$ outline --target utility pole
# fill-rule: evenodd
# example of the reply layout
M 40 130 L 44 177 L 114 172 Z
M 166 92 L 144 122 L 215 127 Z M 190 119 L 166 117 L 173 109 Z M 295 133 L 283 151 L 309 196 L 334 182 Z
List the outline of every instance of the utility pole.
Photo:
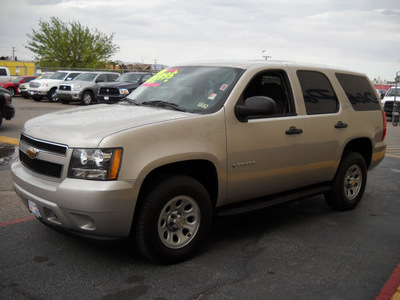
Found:
M 16 50 L 15 47 L 12 47 L 12 60 L 15 60 L 15 54 Z

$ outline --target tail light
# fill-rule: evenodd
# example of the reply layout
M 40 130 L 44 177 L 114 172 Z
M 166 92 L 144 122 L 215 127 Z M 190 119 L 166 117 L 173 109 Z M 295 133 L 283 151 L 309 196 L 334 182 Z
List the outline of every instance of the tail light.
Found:
M 383 125 L 383 132 L 382 141 L 384 141 L 386 134 L 387 128 L 387 124 L 386 115 L 384 111 L 382 109 Z

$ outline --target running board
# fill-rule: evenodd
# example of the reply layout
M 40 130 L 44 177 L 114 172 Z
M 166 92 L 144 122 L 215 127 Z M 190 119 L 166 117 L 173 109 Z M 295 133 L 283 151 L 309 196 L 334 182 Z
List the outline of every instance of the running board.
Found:
M 244 214 L 252 211 L 266 208 L 275 205 L 312 196 L 319 194 L 322 194 L 331 190 L 331 185 L 319 185 L 317 186 L 313 186 L 310 188 L 296 190 L 289 192 L 282 193 L 250 200 L 248 200 L 237 203 L 232 204 L 217 208 L 215 212 L 215 216 L 228 216 L 233 215 Z

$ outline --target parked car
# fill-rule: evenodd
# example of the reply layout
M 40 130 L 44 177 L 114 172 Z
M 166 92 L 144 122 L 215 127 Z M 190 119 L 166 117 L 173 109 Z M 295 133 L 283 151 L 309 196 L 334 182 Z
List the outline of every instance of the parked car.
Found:
M 3 119 L 7 120 L 11 120 L 15 115 L 15 109 L 12 104 L 12 94 L 7 90 L 3 88 L 0 88 L 0 126 L 2 125 Z
M 18 88 L 18 92 L 23 98 L 27 99 L 30 97 L 29 88 L 29 81 L 28 83 L 24 83 L 20 84 Z M 55 72 L 45 72 L 47 73 L 42 73 L 35 75 L 37 76 L 36 80 L 42 79 L 46 79 L 50 77 Z
M 33 80 L 37 78 L 37 76 L 18 76 L 7 82 L 1 82 L 0 84 L 0 88 L 4 88 L 8 90 L 12 95 L 19 95 L 19 90 L 18 92 L 19 85 L 24 83 L 28 83 Z
M 102 83 L 114 82 L 121 74 L 110 72 L 85 72 L 76 77 L 74 81 L 70 83 L 63 83 L 59 85 L 57 92 L 58 97 L 62 103 L 66 104 L 70 102 L 79 102 L 84 105 L 90 104 L 96 100 L 97 91 Z
M 101 103 L 109 103 L 109 104 L 118 102 L 129 94 L 147 80 L 151 78 L 153 75 L 152 73 L 144 72 L 129 72 L 121 75 L 114 83 L 102 85 L 99 89 L 97 96 L 97 101 Z
M 323 66 L 266 61 L 223 62 L 182 64 L 162 71 L 133 91 L 125 100 L 113 105 L 101 105 L 59 111 L 28 120 L 24 125 L 19 144 L 19 156 L 11 166 L 15 190 L 23 203 L 36 217 L 49 226 L 87 237 L 114 239 L 133 236 L 139 252 L 147 258 L 163 263 L 174 263 L 188 258 L 199 249 L 212 226 L 213 216 L 243 213 L 296 199 L 322 194 L 333 209 L 343 211 L 354 209 L 362 199 L 367 182 L 367 172 L 377 166 L 385 157 L 386 118 L 376 93 L 367 75 Z
M 58 86 L 62 83 L 66 81 L 70 81 L 83 72 L 80 71 L 57 71 L 48 78 L 46 79 L 37 79 L 30 82 L 29 89 L 29 95 L 36 101 L 41 101 L 44 97 L 48 97 L 49 101 L 54 102 L 58 102 L 57 91 Z
M 385 96 L 382 101 L 382 105 L 386 114 L 388 117 L 392 117 L 393 110 L 394 104 L 394 100 L 396 96 L 396 105 L 397 111 L 400 111 L 400 86 L 398 87 L 393 87 L 389 89 L 385 95 Z

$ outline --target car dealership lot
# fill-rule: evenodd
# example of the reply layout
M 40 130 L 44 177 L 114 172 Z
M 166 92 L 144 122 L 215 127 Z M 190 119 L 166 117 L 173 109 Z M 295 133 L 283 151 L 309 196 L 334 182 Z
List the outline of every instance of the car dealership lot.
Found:
M 22 205 L 13 190 L 8 162 L 0 166 L 0 299 L 55 299 L 77 298 L 100 299 L 270 299 L 375 299 L 392 272 L 400 261 L 399 251 L 400 241 L 398 216 L 400 209 L 398 202 L 400 169 L 400 128 L 388 124 L 388 152 L 383 162 L 369 174 L 367 187 L 363 200 L 355 210 L 341 213 L 330 209 L 321 196 L 313 197 L 271 208 L 249 215 L 215 219 L 212 231 L 203 248 L 195 258 L 179 264 L 170 266 L 160 266 L 143 259 L 136 253 L 130 241 L 98 242 L 58 233 L 46 227 L 32 217 Z M 16 117 L 0 129 L 0 136 L 18 138 L 24 120 L 45 112 L 69 108 L 57 103 L 39 103 L 15 97 Z M 3 156 L 10 156 L 10 146 L 3 146 Z

